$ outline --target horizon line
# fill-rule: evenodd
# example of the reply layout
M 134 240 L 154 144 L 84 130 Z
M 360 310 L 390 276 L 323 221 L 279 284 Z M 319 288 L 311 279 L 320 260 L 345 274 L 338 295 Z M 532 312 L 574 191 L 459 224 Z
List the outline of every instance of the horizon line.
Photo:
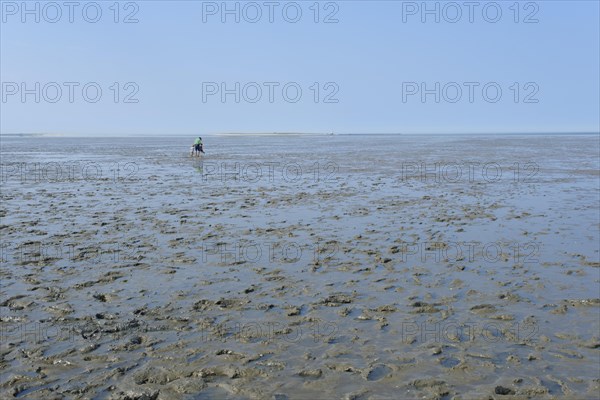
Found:
M 415 136 L 424 135 L 524 135 L 600 135 L 600 131 L 532 131 L 524 132 L 511 131 L 507 132 L 429 132 L 425 133 L 405 132 L 356 132 L 346 133 L 324 132 L 232 132 L 202 133 L 201 136 L 300 136 L 304 135 L 323 136 L 375 135 L 411 135 Z M 9 137 L 92 137 L 96 138 L 103 137 L 141 137 L 145 136 L 158 137 L 188 137 L 197 135 L 197 133 L 191 134 L 187 134 L 133 133 L 121 134 L 123 133 L 108 133 L 104 134 L 98 133 L 85 134 L 63 133 L 0 133 L 0 137 L 4 136 Z

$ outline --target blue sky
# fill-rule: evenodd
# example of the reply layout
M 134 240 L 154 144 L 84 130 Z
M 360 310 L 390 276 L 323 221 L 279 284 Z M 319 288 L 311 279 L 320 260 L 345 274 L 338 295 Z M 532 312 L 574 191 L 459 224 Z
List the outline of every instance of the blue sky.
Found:
M 424 2 L 380 1 L 327 1 L 270 2 L 226 2 L 229 9 L 239 8 L 239 24 L 235 14 L 222 14 L 224 2 L 178 1 L 152 1 L 120 2 L 117 17 L 113 1 L 97 2 L 102 13 L 95 24 L 97 5 L 82 1 L 73 10 L 73 22 L 69 21 L 69 8 L 58 1 L 58 8 L 48 2 L 26 2 L 34 14 L 23 14 L 22 2 L 2 1 L 0 61 L 2 88 L 0 133 L 46 133 L 91 135 L 116 134 L 207 134 L 225 132 L 457 133 L 518 132 L 599 132 L 600 9 L 598 1 L 519 1 L 475 2 L 471 9 L 464 2 L 426 1 L 428 10 L 439 9 L 439 23 L 435 14 L 422 14 Z M 128 14 L 139 22 L 123 23 Z M 39 8 L 39 22 L 35 22 L 35 5 Z M 221 98 L 223 86 L 230 93 Z M 73 91 L 72 103 L 69 98 L 69 86 Z M 95 92 L 98 87 L 103 91 L 99 98 Z

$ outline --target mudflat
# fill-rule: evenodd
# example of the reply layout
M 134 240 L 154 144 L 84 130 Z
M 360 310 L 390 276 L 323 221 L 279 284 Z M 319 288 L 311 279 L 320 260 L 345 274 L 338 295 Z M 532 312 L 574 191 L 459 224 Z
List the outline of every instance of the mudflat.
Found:
M 596 398 L 600 389 L 599 139 L 597 135 L 459 135 L 437 136 L 350 135 L 344 136 L 205 136 L 205 157 L 189 158 L 190 138 L 78 138 L 2 137 L 0 352 L 0 393 L 3 398 L 194 399 L 344 399 Z

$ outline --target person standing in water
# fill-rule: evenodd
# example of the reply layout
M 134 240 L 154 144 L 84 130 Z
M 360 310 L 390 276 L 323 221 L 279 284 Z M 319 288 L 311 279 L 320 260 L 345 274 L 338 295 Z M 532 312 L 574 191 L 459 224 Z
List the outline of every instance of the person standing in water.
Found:
M 198 137 L 194 142 L 193 148 L 194 150 L 194 155 L 198 156 L 199 157 L 201 152 L 202 153 L 204 154 L 202 138 L 200 137 Z

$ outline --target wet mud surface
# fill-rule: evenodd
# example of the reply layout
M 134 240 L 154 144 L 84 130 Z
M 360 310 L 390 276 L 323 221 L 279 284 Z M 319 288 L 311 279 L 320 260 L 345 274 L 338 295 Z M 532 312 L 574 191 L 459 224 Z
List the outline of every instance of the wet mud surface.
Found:
M 258 137 L 205 137 L 206 156 L 201 160 L 188 158 L 189 138 L 101 139 L 47 138 L 2 140 L 0 350 L 0 393 L 2 398 L 193 399 L 373 399 L 396 398 L 455 399 L 596 398 L 600 389 L 599 141 L 597 136 L 314 136 Z

